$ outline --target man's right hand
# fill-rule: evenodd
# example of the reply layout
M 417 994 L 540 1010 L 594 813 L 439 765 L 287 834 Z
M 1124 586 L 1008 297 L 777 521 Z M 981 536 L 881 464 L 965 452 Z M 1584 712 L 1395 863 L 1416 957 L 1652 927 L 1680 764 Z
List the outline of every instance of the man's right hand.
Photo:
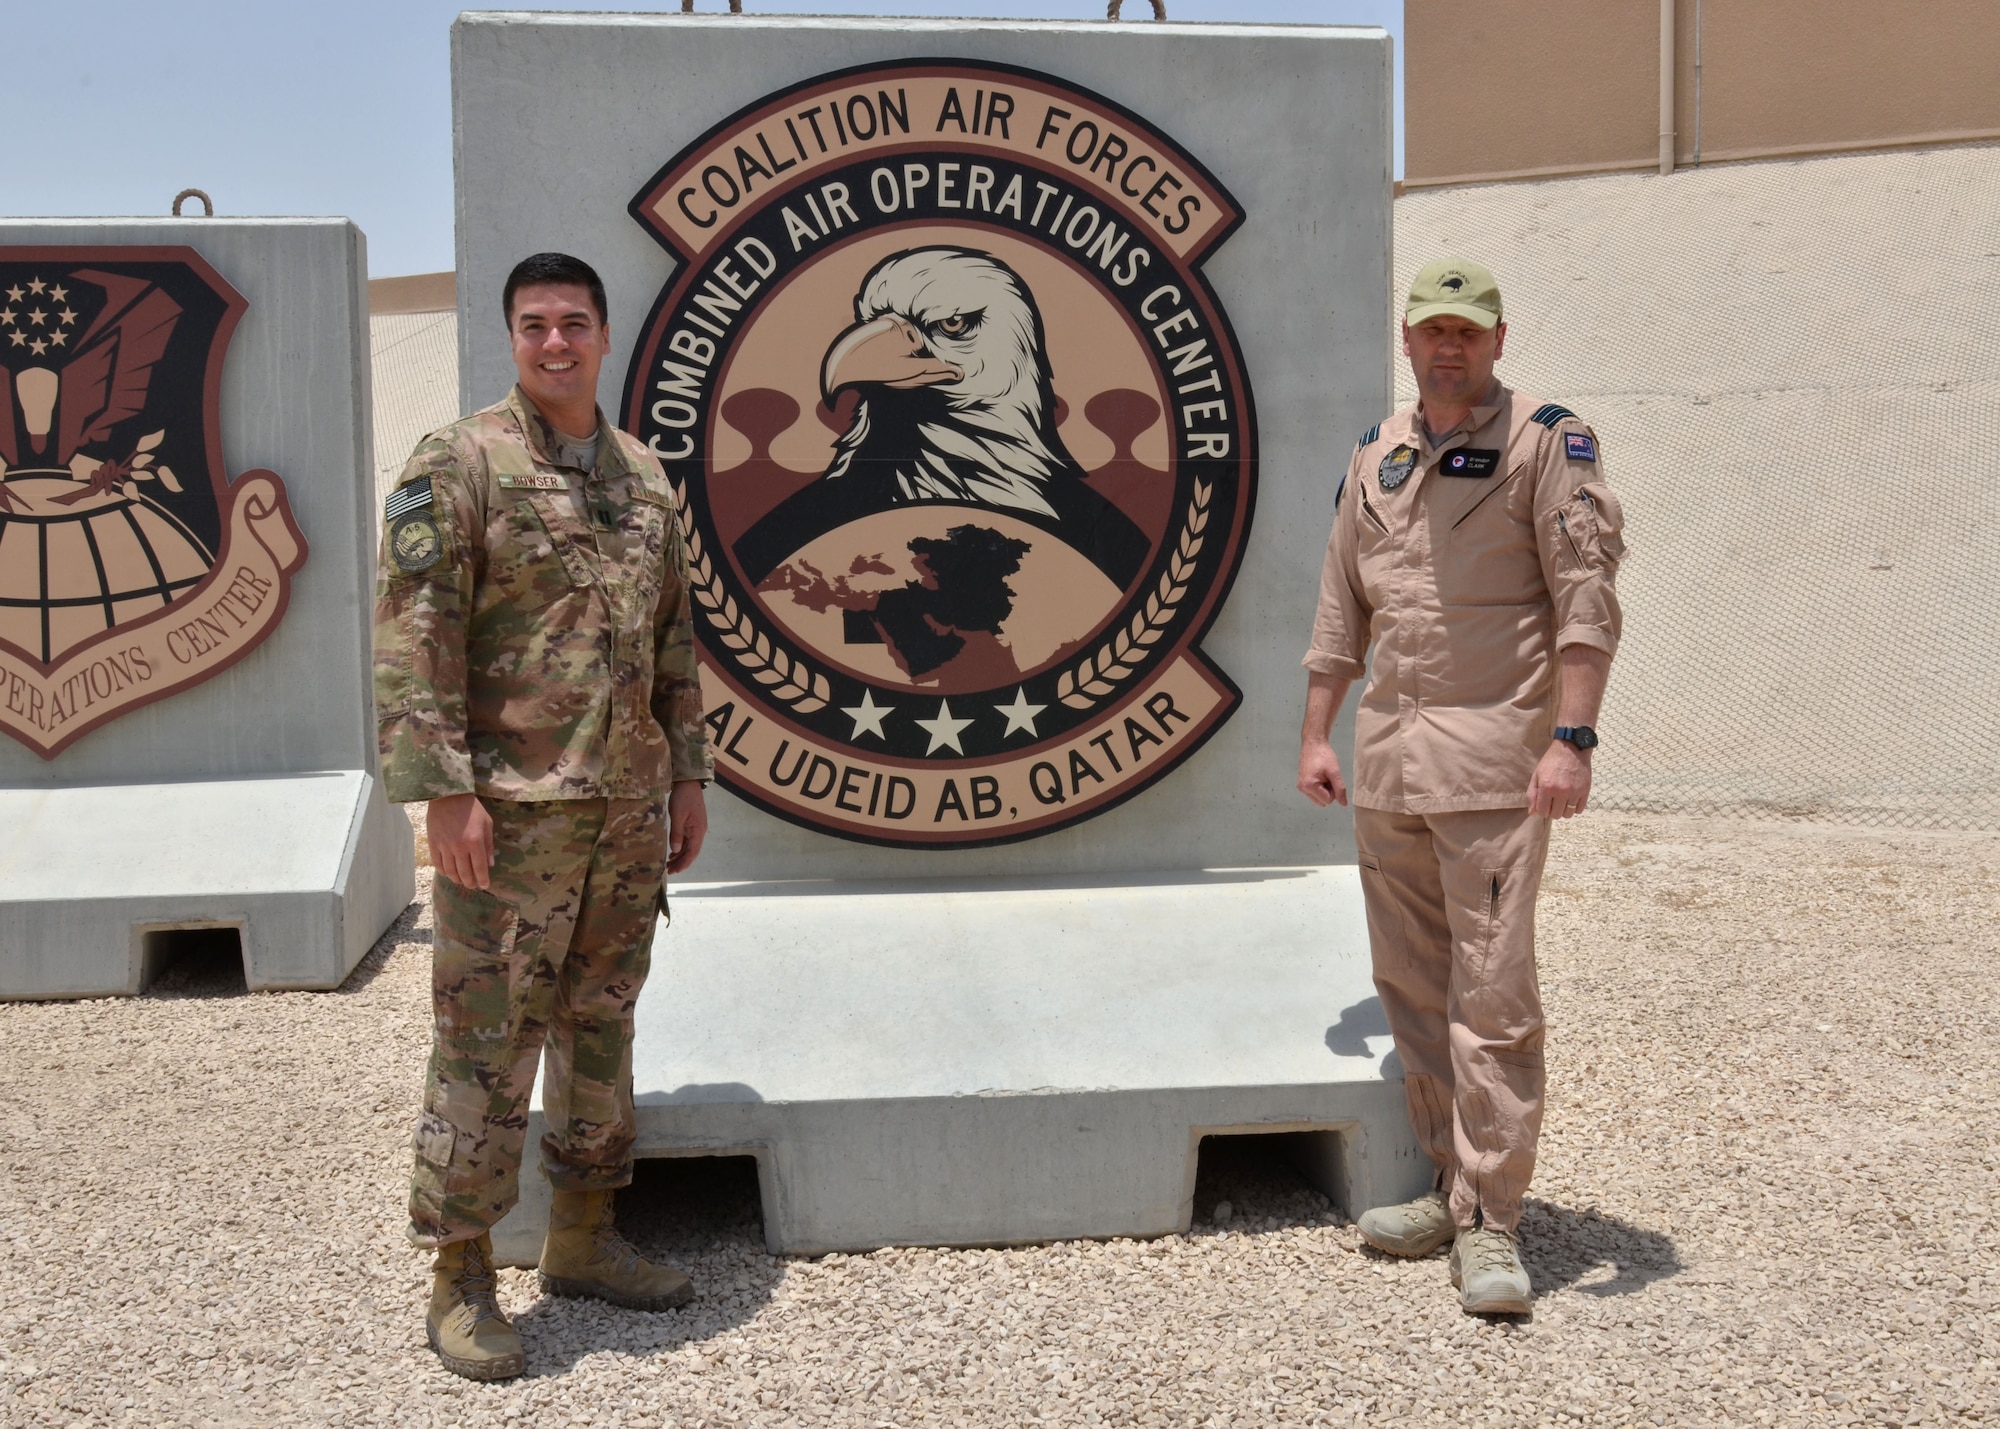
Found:
M 462 794 L 431 800 L 427 806 L 426 829 L 433 868 L 459 886 L 484 891 L 490 888 L 490 870 L 494 861 L 493 825 L 490 815 L 475 794 Z
M 1302 742 L 1297 788 L 1317 805 L 1324 807 L 1337 803 L 1344 806 L 1348 803 L 1348 793 L 1337 756 L 1328 741 L 1309 741 Z

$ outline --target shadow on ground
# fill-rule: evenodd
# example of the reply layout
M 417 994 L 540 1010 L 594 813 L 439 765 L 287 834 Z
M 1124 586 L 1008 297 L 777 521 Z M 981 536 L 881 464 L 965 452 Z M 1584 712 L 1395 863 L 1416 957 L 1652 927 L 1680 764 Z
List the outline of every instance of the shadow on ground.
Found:
M 530 1376 L 558 1375 L 594 1353 L 649 1354 L 719 1337 L 753 1320 L 773 1298 L 785 1271 L 785 1259 L 766 1252 L 755 1159 L 744 1157 L 641 1158 L 636 1164 L 633 1184 L 618 1194 L 617 1224 L 641 1255 L 686 1271 L 695 1281 L 696 1299 L 686 1307 L 655 1313 L 628 1310 L 595 1301 L 540 1295 L 515 1321 L 528 1349 Z

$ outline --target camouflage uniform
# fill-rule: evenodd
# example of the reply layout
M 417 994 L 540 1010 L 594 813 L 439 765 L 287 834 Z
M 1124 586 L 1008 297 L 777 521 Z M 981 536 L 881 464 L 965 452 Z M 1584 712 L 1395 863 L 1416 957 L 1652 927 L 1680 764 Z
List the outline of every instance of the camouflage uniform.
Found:
M 441 877 L 435 883 L 434 1044 L 415 1150 L 410 1239 L 424 1246 L 471 1238 L 490 1228 L 515 1202 L 535 1062 L 547 1040 L 545 1166 L 558 1189 L 601 1190 L 629 1182 L 634 1131 L 630 1086 L 632 1013 L 646 974 L 667 859 L 666 785 L 713 777 L 695 663 L 686 560 L 671 491 L 650 452 L 600 418 L 596 471 L 588 476 L 554 462 L 555 434 L 518 388 L 503 403 L 459 421 L 420 442 L 387 504 L 375 625 L 375 686 L 383 776 L 389 799 L 403 803 L 474 792 L 493 816 L 496 857 L 490 892 L 465 889 Z

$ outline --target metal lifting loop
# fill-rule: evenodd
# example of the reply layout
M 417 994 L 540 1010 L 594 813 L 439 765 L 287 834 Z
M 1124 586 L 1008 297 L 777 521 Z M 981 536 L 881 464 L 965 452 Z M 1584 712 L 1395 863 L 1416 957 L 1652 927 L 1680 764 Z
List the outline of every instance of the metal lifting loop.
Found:
M 1166 0 L 1151 0 L 1153 16 L 1156 21 L 1163 21 L 1167 19 Z M 1109 0 L 1107 11 L 1107 19 L 1113 21 L 1120 20 L 1123 0 Z
M 199 199 L 203 206 L 203 217 L 214 217 L 214 208 L 208 193 L 196 188 L 187 188 L 178 193 L 173 199 L 171 211 L 173 217 L 182 217 L 182 204 L 189 198 Z

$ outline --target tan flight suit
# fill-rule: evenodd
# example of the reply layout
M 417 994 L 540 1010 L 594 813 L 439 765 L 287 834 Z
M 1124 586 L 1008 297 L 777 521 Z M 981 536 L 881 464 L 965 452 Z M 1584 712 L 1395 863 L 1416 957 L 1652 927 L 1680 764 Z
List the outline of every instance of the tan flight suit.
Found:
M 1556 727 L 1558 650 L 1576 644 L 1615 654 L 1621 619 L 1613 582 L 1622 551 L 1620 505 L 1604 482 L 1594 433 L 1567 410 L 1496 386 L 1487 401 L 1433 447 L 1416 406 L 1400 411 L 1361 440 L 1341 485 L 1306 668 L 1352 681 L 1370 675 L 1358 707 L 1350 787 L 1377 986 L 1402 1060 L 1413 1127 L 1436 1164 L 1456 1222 L 1514 1231 L 1533 1169 L 1543 1094 L 1543 1018 L 1534 963 L 1534 917 L 1550 822 L 1527 814 L 1529 781 Z
M 456 422 L 419 444 L 387 504 L 375 625 L 375 687 L 384 784 L 392 802 L 477 793 L 492 816 L 496 859 L 488 892 L 435 880 L 434 1035 L 410 1197 L 410 1239 L 428 1247 L 479 1236 L 515 1204 L 535 1067 L 546 1047 L 544 1166 L 557 1190 L 604 1190 L 629 1183 L 635 1130 L 630 1071 L 634 1006 L 647 974 L 668 856 L 665 798 L 671 782 L 711 779 L 714 766 L 701 716 L 687 567 L 671 489 L 647 448 L 600 418 L 595 470 L 588 474 L 555 460 L 556 435 L 517 387 L 507 401 Z

